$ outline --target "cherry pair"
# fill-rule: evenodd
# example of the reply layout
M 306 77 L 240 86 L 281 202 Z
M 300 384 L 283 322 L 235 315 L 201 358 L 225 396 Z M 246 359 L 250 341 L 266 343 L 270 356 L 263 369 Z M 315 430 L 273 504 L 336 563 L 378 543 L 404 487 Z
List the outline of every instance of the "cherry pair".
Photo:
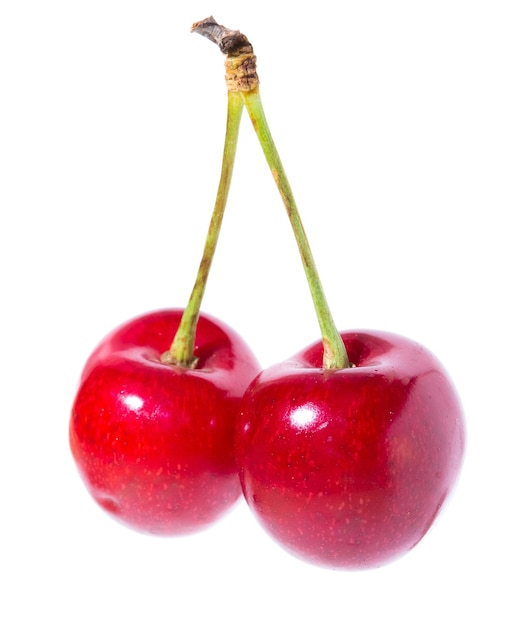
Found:
M 244 34 L 224 28 L 210 18 L 193 25 L 193 30 L 216 43 L 224 54 L 228 89 L 228 119 L 220 183 L 202 260 L 187 308 L 160 311 L 141 316 L 116 329 L 94 351 L 84 367 L 70 422 L 70 446 L 82 477 L 95 500 L 115 518 L 137 530 L 162 535 L 181 535 L 205 528 L 227 512 L 242 494 L 256 517 L 270 535 L 292 554 L 323 567 L 358 569 L 383 565 L 410 550 L 427 532 L 457 479 L 464 452 L 464 420 L 457 394 L 443 366 L 429 351 L 409 339 L 384 332 L 338 332 L 333 322 L 292 193 L 270 133 L 261 103 L 253 49 Z M 262 371 L 252 351 L 231 328 L 199 312 L 226 205 L 243 107 L 248 112 L 286 208 L 301 255 L 323 338 L 286 362 Z

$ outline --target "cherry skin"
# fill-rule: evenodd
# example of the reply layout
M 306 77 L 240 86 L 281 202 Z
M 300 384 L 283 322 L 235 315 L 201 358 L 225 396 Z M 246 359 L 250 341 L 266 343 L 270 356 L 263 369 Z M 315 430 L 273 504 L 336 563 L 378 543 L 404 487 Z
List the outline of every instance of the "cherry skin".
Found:
M 161 535 L 180 535 L 202 530 L 226 513 L 241 495 L 234 455 L 234 432 L 239 403 L 246 388 L 260 369 L 256 359 L 244 341 L 229 327 L 206 315 L 201 315 L 197 326 L 195 352 L 198 362 L 193 370 L 163 362 L 162 355 L 168 351 L 182 316 L 181 309 L 168 309 L 147 314 L 130 321 L 114 331 L 95 349 L 84 368 L 70 418 L 70 446 L 81 476 L 95 501 L 117 520 L 138 531 Z
M 246 391 L 237 424 L 236 453 L 243 492 L 249 506 L 268 533 L 293 555 L 319 566 L 343 569 L 363 569 L 381 566 L 399 557 L 416 545 L 429 529 L 456 480 L 464 453 L 464 420 L 459 399 L 445 370 L 436 358 L 423 347 L 405 338 L 384 332 L 342 332 L 341 336 L 354 367 L 336 370 L 322 369 L 323 345 L 319 342 L 286 361 L 261 372 Z

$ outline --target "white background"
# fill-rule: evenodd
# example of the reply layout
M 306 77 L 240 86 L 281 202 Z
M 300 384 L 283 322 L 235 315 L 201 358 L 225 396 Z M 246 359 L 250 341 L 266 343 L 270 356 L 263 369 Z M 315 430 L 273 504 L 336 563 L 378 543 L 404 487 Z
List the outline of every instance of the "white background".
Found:
M 0 7 L 0 101 L 1 409 L 0 623 L 5 624 L 141 625 L 192 624 L 474 624 L 520 624 L 519 577 L 519 308 L 520 114 L 521 22 L 516 1 L 283 2 L 47 1 L 4 0 Z M 314 568 L 289 557 L 262 532 L 243 504 L 207 533 L 172 541 L 138 535 L 114 523 L 91 501 L 77 475 L 67 444 L 68 415 L 82 363 L 104 334 L 130 317 L 162 306 L 185 306 L 194 279 L 219 178 L 226 103 L 222 56 L 213 44 L 189 32 L 192 22 L 209 16 L 248 35 L 257 53 L 264 107 L 296 196 L 338 327 L 380 328 L 408 335 L 431 348 L 452 372 L 467 414 L 468 450 L 459 486 L 439 523 L 414 551 L 391 566 L 365 573 L 339 573 Z M 287 218 L 250 125 L 244 117 L 229 205 L 203 308 L 237 328 L 265 366 L 281 360 L 318 338 L 318 328 Z

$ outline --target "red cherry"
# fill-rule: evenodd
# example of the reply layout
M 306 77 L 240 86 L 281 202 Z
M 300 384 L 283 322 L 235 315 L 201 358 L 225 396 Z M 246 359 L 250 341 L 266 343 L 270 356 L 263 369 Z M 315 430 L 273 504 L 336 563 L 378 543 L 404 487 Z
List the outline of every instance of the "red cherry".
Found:
M 168 350 L 181 320 L 183 310 L 171 309 L 146 314 L 128 322 L 109 335 L 92 354 L 84 369 L 70 419 L 70 443 L 73 455 L 86 486 L 98 504 L 119 521 L 137 530 L 162 535 L 186 534 L 202 529 L 218 519 L 235 503 L 241 492 L 235 464 L 233 444 L 235 424 L 239 403 L 245 389 L 259 370 L 257 361 L 243 340 L 227 326 L 205 315 L 199 316 L 194 354 L 198 359 L 196 368 L 190 369 L 165 363 L 161 357 Z
M 243 491 L 249 506 L 268 533 L 294 555 L 317 565 L 334 568 L 359 569 L 380 566 L 400 556 L 417 544 L 430 527 L 454 484 L 462 462 L 464 447 L 464 422 L 460 403 L 446 372 L 436 358 L 423 347 L 403 337 L 381 332 L 345 332 L 341 335 L 354 367 L 334 370 L 322 369 L 323 343 L 319 342 L 290 359 L 259 374 L 245 394 L 237 429 L 236 452 Z

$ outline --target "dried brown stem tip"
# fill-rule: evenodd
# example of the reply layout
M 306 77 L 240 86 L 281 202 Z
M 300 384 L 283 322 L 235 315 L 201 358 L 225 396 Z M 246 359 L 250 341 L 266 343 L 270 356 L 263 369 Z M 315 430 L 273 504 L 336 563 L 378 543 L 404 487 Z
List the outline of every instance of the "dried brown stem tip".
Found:
M 253 91 L 258 87 L 259 81 L 256 70 L 256 58 L 253 52 L 253 48 L 247 38 L 239 31 L 230 30 L 216 22 L 214 18 L 212 16 L 193 24 L 191 31 L 200 34 L 216 44 L 226 57 L 225 62 L 226 73 L 225 77 L 227 85 L 229 91 Z

